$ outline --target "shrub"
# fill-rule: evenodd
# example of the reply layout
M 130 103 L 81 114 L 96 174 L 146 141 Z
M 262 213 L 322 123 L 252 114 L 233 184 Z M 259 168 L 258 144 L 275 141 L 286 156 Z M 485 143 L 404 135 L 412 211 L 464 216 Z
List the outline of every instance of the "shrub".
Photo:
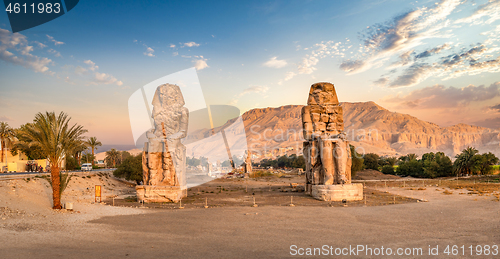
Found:
M 382 173 L 387 174 L 389 174 L 394 175 L 395 173 L 394 167 L 390 165 L 384 165 L 382 168 Z

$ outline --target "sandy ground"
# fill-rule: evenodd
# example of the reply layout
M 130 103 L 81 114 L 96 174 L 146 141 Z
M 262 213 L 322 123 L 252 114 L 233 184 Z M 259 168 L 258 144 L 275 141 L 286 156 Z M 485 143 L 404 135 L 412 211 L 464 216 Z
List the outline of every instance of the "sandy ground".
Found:
M 346 206 L 312 206 L 298 205 L 294 207 L 273 205 L 212 206 L 207 209 L 194 206 L 183 209 L 167 209 L 137 208 L 131 203 L 126 207 L 93 203 L 94 185 L 103 184 L 103 194 L 109 199 L 112 194 L 122 198 L 133 196 L 132 187 L 104 175 L 90 177 L 73 178 L 63 196 L 63 201 L 73 201 L 75 212 L 50 210 L 50 189 L 47 181 L 43 179 L 0 181 L 0 258 L 95 258 L 204 258 L 293 257 L 292 244 L 299 248 L 320 248 L 325 245 L 335 248 L 364 245 L 374 248 L 390 248 L 395 252 L 397 248 L 422 248 L 423 256 L 406 256 L 406 258 L 441 258 L 447 245 L 500 245 L 500 203 L 497 196 L 500 192 L 498 184 L 488 184 L 488 190 L 474 194 L 474 190 L 460 189 L 430 181 L 407 183 L 389 183 L 381 182 L 367 184 L 366 192 L 376 192 L 390 197 L 403 196 L 428 200 L 428 202 L 407 202 L 395 204 L 385 203 L 379 206 L 350 205 Z M 278 186 L 282 179 L 266 181 L 257 178 L 251 188 Z M 439 247 L 440 257 L 428 255 L 428 246 Z M 375 258 L 380 257 L 360 252 L 352 258 Z M 292 192 L 269 191 L 270 195 L 288 195 Z M 213 199 L 226 199 L 224 192 L 218 195 L 213 192 Z M 221 186 L 223 180 L 206 184 Z M 496 258 L 490 255 L 482 258 Z M 228 189 L 227 193 L 237 194 Z M 241 196 L 243 191 L 240 183 Z

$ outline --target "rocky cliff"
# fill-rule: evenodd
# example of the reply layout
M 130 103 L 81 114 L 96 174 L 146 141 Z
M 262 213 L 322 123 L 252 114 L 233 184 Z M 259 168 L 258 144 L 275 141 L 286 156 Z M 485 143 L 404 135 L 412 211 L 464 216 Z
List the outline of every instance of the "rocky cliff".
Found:
M 359 152 L 373 152 L 382 155 L 390 155 L 397 156 L 412 153 L 420 155 L 427 152 L 445 152 L 448 156 L 453 156 L 461 152 L 465 148 L 469 146 L 475 147 L 481 152 L 492 152 L 500 156 L 500 131 L 486 128 L 463 124 L 459 124 L 448 127 L 441 127 L 436 124 L 420 120 L 410 115 L 390 111 L 372 102 L 361 102 L 359 103 L 340 103 L 344 110 L 344 127 L 350 143 L 357 147 Z M 242 114 L 248 145 L 252 150 L 263 154 L 275 149 L 286 148 L 293 153 L 301 150 L 303 141 L 301 121 L 301 111 L 302 105 L 289 105 L 275 108 L 252 109 Z M 200 136 L 210 134 L 209 129 L 196 133 Z M 235 139 L 229 141 L 235 143 L 240 141 Z M 220 152 L 226 152 L 222 148 Z

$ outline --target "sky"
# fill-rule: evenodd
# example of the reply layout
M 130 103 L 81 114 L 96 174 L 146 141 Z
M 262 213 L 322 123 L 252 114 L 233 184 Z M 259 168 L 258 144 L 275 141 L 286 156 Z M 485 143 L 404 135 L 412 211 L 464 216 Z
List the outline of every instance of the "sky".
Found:
M 291 104 L 306 105 L 310 84 L 324 81 L 334 83 L 341 102 L 361 102 L 372 101 L 389 110 L 409 114 L 444 127 L 461 123 L 500 129 L 500 1 L 477 0 L 409 1 L 376 0 L 336 1 L 99 1 L 81 0 L 75 8 L 61 17 L 39 26 L 13 34 L 5 11 L 0 12 L 0 119 L 15 127 L 32 121 L 36 113 L 45 111 L 66 112 L 72 117 L 72 121 L 82 125 L 105 144 L 133 144 L 127 102 L 132 93 L 156 79 L 190 68 L 196 68 L 206 103 L 212 105 L 223 104 L 236 106 L 242 113 L 253 108 L 274 107 Z

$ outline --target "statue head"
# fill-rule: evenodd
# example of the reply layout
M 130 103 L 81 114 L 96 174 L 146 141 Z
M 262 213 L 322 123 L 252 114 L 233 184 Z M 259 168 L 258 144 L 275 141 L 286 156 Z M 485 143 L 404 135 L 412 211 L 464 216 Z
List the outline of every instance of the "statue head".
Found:
M 171 84 L 165 84 L 159 86 L 156 91 L 152 103 L 154 108 L 166 107 L 170 107 L 179 108 L 185 105 L 185 102 L 181 91 L 178 85 Z
M 335 89 L 333 84 L 326 82 L 322 82 L 320 83 L 316 83 L 311 86 L 307 103 L 309 105 L 338 105 L 339 103 Z

